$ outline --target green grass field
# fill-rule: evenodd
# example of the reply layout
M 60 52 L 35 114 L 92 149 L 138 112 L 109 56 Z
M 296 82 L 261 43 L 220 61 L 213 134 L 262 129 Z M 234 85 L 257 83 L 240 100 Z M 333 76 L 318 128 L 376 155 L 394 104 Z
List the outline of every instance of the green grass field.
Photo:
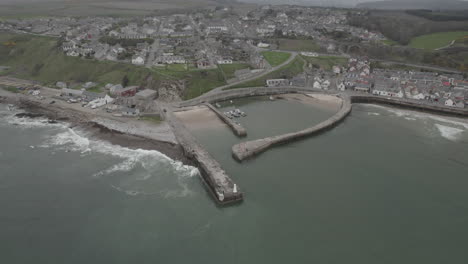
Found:
M 278 49 L 282 50 L 299 51 L 303 51 L 316 52 L 320 51 L 320 46 L 316 44 L 313 40 L 301 39 L 276 39 L 276 41 L 278 45 Z
M 82 83 L 90 81 L 98 83 L 100 88 L 108 83 L 116 84 L 120 83 L 125 75 L 129 78 L 129 85 L 142 85 L 150 77 L 154 80 L 185 80 L 187 85 L 183 96 L 188 99 L 195 97 L 216 87 L 225 84 L 224 77 L 219 69 L 207 70 L 199 70 L 193 67 L 186 67 L 186 65 L 170 65 L 166 67 L 150 69 L 125 63 L 102 61 L 65 56 L 57 47 L 57 40 L 53 38 L 24 35 L 0 34 L 0 66 L 10 66 L 8 74 L 21 78 L 39 81 L 44 84 L 52 86 L 58 81 L 77 83 Z M 15 46 L 5 46 L 6 41 L 14 42 Z
M 265 51 L 263 52 L 261 52 L 261 53 L 271 66 L 274 67 L 279 65 L 288 60 L 291 55 L 290 53 L 285 52 Z
M 293 61 L 278 70 L 274 71 L 267 75 L 259 78 L 230 87 L 228 89 L 242 88 L 251 87 L 261 87 L 266 85 L 266 79 L 286 78 L 285 79 L 291 78 L 303 72 L 304 61 L 301 57 L 296 57 Z
M 250 66 L 249 64 L 241 63 L 232 63 L 234 64 L 230 64 L 218 65 L 218 67 L 222 72 L 223 73 L 226 80 L 228 80 L 234 78 L 235 78 L 235 71 L 249 68 Z
M 468 35 L 468 31 L 456 31 L 454 32 L 447 32 L 437 33 L 420 36 L 414 38 L 410 41 L 409 46 L 414 48 L 430 50 L 433 50 L 444 47 L 448 45 L 453 41 Z
M 344 57 L 334 56 L 326 56 L 312 57 L 308 57 L 302 56 L 302 57 L 305 61 L 322 69 L 328 71 L 332 70 L 332 67 L 336 65 L 340 66 L 344 66 L 348 63 L 348 59 Z
M 384 44 L 389 46 L 393 46 L 398 45 L 398 42 L 388 39 L 380 41 Z

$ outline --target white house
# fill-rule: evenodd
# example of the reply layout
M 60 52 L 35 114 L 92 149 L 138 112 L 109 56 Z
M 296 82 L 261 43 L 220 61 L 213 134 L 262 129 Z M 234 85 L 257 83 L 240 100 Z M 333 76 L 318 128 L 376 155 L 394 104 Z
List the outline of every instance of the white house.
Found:
M 345 91 L 346 87 L 346 85 L 342 82 L 341 82 L 337 85 L 337 89 L 340 91 Z
M 232 59 L 219 59 L 218 61 L 217 59 L 217 64 L 231 64 L 233 63 Z
M 268 79 L 267 81 L 266 79 L 266 84 L 268 87 L 272 87 L 285 86 L 289 85 L 289 81 L 286 79 Z
M 132 59 L 132 64 L 137 65 L 144 65 L 145 61 L 143 57 L 141 56 L 134 56 Z
M 257 47 L 262 48 L 266 48 L 270 47 L 270 44 L 261 42 L 257 44 Z
M 455 105 L 454 101 L 451 99 L 447 99 L 445 102 L 445 106 L 451 106 L 451 107 Z

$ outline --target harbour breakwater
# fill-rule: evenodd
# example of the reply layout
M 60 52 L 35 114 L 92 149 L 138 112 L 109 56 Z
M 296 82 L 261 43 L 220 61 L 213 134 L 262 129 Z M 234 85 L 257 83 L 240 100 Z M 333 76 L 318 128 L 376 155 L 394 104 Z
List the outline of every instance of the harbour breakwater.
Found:
M 239 137 L 243 137 L 247 136 L 247 132 L 246 129 L 239 124 L 230 119 L 225 115 L 222 113 L 212 105 L 208 103 L 207 102 L 207 107 L 213 111 L 221 120 L 229 126 L 234 133 L 235 134 Z
M 284 134 L 282 135 L 269 137 L 261 139 L 244 142 L 237 144 L 232 147 L 232 153 L 234 158 L 239 161 L 245 160 L 261 153 L 275 146 L 298 140 L 306 137 L 320 133 L 335 126 L 347 116 L 351 111 L 352 105 L 349 97 L 345 95 L 341 95 L 342 103 L 340 110 L 334 115 L 328 119 L 312 127 L 296 132 Z
M 202 180 L 206 183 L 207 187 L 217 203 L 224 205 L 244 200 L 243 199 L 243 195 L 238 186 L 231 179 L 221 167 L 219 163 L 202 147 L 177 117 L 175 117 L 171 110 L 166 112 L 166 119 L 172 127 L 175 135 L 186 157 L 193 161 L 199 169 Z

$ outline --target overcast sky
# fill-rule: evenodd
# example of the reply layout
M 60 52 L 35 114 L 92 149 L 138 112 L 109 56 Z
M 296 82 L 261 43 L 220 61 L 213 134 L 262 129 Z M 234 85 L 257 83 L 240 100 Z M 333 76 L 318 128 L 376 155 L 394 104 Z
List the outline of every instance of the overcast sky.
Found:
M 237 0 L 243 2 L 258 3 L 262 3 L 266 4 L 270 3 L 279 4 L 302 4 L 306 5 L 309 4 L 332 5 L 341 4 L 350 5 L 354 5 L 358 3 L 372 1 L 378 1 L 376 0 Z M 93 0 L 0 0 L 0 3 L 27 3 L 50 2 L 94 2 Z M 457 1 L 455 0 L 408 0 L 414 2 L 418 1 L 419 2 L 437 2 Z M 158 0 L 137 0 L 135 1 L 152 2 L 158 2 Z M 113 0 L 97 0 L 96 2 L 100 2 L 104 1 L 109 2 Z M 118 1 L 126 1 L 131 2 L 136 0 L 115 0 Z M 394 0 L 396 1 L 400 1 L 404 2 L 406 0 Z M 468 0 L 462 0 L 467 2 Z M 162 1 L 167 2 L 167 0 Z

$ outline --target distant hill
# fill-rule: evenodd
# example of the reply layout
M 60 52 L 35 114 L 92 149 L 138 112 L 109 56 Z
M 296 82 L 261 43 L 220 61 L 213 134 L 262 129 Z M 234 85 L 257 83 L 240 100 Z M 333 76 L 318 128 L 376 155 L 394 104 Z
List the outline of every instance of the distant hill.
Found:
M 361 3 L 356 5 L 357 8 L 376 9 L 402 10 L 417 9 L 445 10 L 468 10 L 468 2 L 464 1 L 452 0 L 447 0 L 443 1 L 437 0 L 387 0 L 385 1 L 381 1 L 367 2 Z

